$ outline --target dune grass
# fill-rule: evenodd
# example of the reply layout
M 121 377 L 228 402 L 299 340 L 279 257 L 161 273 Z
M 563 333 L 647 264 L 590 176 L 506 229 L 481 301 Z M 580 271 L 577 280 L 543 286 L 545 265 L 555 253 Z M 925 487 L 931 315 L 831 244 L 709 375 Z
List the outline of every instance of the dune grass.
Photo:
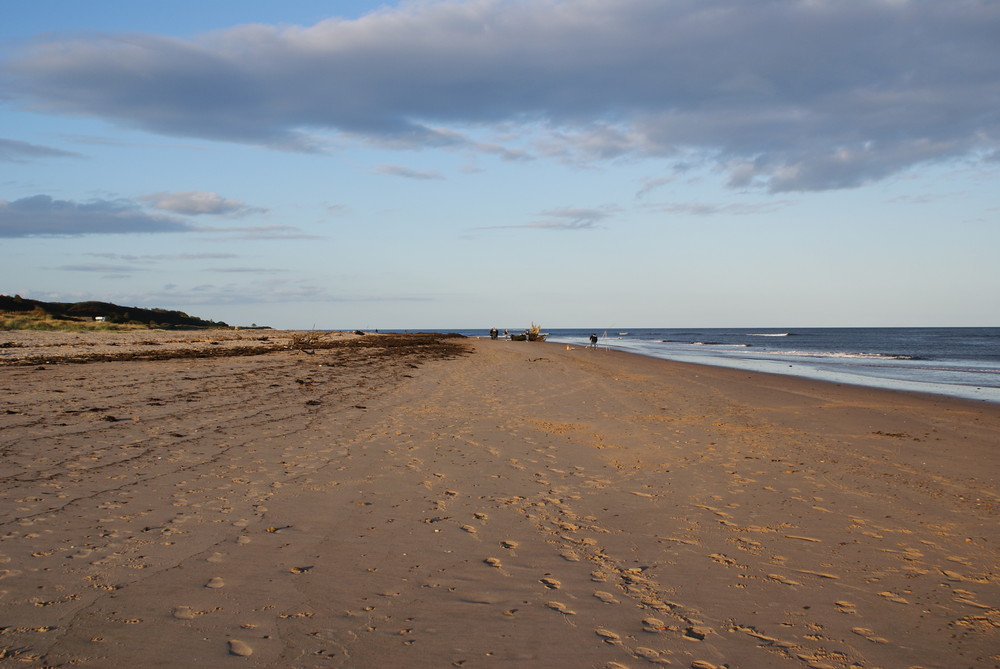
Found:
M 24 315 L 0 314 L 0 330 L 12 330 L 80 332 L 146 330 L 153 329 L 149 326 L 135 323 L 123 324 L 94 321 L 59 319 L 29 315 Z

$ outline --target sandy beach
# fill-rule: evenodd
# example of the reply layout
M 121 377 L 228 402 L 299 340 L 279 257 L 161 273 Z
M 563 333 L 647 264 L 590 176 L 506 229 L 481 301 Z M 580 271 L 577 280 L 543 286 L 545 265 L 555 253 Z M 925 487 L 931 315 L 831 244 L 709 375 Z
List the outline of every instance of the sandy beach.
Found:
M 98 334 L 0 332 L 0 524 L 0 666 L 159 667 L 690 667 L 698 669 L 749 667 L 996 667 L 1000 661 L 1000 405 L 817 382 L 554 344 L 397 335 L 331 335 L 319 341 L 280 331 Z

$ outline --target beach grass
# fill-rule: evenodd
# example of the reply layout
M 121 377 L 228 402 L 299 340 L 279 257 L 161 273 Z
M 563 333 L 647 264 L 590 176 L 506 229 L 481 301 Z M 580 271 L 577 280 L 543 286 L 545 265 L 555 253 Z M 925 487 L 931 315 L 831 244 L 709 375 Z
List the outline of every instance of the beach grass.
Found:
M 133 323 L 112 323 L 78 319 L 60 319 L 27 315 L 6 315 L 0 314 L 0 330 L 17 330 L 55 332 L 115 332 L 141 330 L 158 329 L 158 327 Z

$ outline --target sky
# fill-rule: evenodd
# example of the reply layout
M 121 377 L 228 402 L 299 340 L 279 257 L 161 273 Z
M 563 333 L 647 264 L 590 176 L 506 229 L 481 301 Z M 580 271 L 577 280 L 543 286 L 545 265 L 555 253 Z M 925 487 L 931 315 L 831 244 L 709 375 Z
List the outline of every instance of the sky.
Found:
M 132 0 L 6 0 L 0 30 L 0 293 L 62 303 L 89 300 L 171 310 L 238 325 L 331 329 L 417 329 L 647 327 L 1000 326 L 1000 2 L 990 0 L 435 0 L 411 2 L 226 0 L 137 3 Z

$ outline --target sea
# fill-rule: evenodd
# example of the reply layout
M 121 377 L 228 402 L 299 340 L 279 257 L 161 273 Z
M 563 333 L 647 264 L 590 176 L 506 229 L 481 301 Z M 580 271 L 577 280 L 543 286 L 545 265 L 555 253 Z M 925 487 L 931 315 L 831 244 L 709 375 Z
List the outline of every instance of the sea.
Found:
M 589 345 L 590 334 L 598 334 L 598 348 L 619 350 L 664 359 L 804 377 L 848 384 L 931 393 L 1000 404 L 1000 327 L 926 328 L 905 327 L 899 328 L 602 328 L 586 329 L 552 329 L 547 331 L 547 341 L 582 347 Z M 459 331 L 468 336 L 488 337 L 488 330 Z

